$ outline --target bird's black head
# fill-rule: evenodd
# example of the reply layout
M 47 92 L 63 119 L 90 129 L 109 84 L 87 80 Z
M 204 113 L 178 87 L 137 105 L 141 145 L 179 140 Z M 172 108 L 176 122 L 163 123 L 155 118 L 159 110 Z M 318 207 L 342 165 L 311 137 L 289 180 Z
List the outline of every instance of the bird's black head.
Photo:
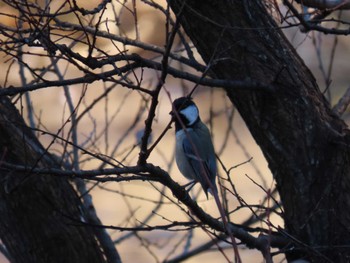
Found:
M 175 111 L 180 112 L 181 110 L 186 108 L 191 105 L 194 105 L 194 101 L 193 103 L 192 98 L 186 97 L 181 97 L 174 100 L 172 106 L 173 104 L 173 108 L 172 111 L 177 110 Z
M 199 112 L 197 107 L 191 98 L 185 97 L 181 97 L 173 101 L 171 114 L 175 122 L 175 126 L 176 130 L 177 131 L 183 128 L 184 127 L 190 127 L 200 120 L 199 116 Z

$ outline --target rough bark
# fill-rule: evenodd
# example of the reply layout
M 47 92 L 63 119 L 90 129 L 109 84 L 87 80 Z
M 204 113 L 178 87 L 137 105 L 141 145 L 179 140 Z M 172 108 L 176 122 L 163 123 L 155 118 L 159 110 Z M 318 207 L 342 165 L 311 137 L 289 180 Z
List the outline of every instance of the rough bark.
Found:
M 101 251 L 91 228 L 81 226 L 78 222 L 84 217 L 82 206 L 78 197 L 67 179 L 48 175 L 22 174 L 1 168 L 0 173 L 0 238 L 5 245 L 11 257 L 11 262 L 35 263 L 60 262 L 105 262 Z M 28 165 L 28 167 L 50 167 L 55 166 L 55 162 L 48 155 L 37 140 L 32 132 L 25 124 L 17 110 L 6 97 L 0 97 L 0 166 L 6 162 L 19 165 Z
M 285 230 L 291 238 L 294 248 L 287 253 L 288 259 L 304 258 L 314 262 L 349 262 L 350 254 L 348 247 L 350 238 L 349 226 L 350 214 L 350 182 L 349 143 L 347 125 L 332 112 L 328 103 L 320 91 L 313 76 L 284 36 L 265 8 L 261 0 L 251 0 L 247 1 L 237 0 L 198 1 L 194 0 L 171 0 L 169 2 L 175 14 L 181 18 L 181 24 L 203 58 L 210 67 L 210 75 L 216 78 L 238 80 L 251 79 L 273 86 L 273 91 L 247 91 L 230 88 L 226 89 L 227 95 L 235 105 L 244 119 L 251 133 L 265 155 L 277 184 L 284 210 Z

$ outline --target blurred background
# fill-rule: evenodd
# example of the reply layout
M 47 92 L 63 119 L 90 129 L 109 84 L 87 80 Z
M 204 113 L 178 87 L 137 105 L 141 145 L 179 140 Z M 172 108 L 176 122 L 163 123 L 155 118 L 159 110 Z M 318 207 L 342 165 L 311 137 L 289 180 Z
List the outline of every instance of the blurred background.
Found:
M 12 98 L 28 123 L 34 128 L 42 144 L 64 162 L 70 164 L 77 161 L 72 147 L 63 141 L 41 131 L 46 131 L 72 141 L 72 133 L 77 132 L 76 144 L 94 154 L 89 154 L 79 151 L 79 168 L 83 170 L 111 167 L 97 156 L 115 164 L 136 165 L 139 154 L 139 142 L 150 105 L 150 97 L 142 91 L 128 88 L 119 83 L 123 82 L 136 84 L 147 90 L 153 90 L 159 82 L 160 71 L 145 68 L 132 70 L 127 74 L 103 81 L 39 89 L 24 95 L 17 95 Z M 231 220 L 238 224 L 251 220 L 253 227 L 283 227 L 283 221 L 274 211 L 261 221 L 258 216 L 266 211 L 266 206 L 281 212 L 269 195 L 275 184 L 263 155 L 251 136 L 240 116 L 221 89 L 199 86 L 193 96 L 199 108 L 201 116 L 211 130 L 216 151 L 221 162 L 219 174 L 223 179 L 229 176 L 235 187 L 235 196 L 229 194 L 228 205 L 232 211 Z M 58 14 L 60 21 L 78 25 L 86 25 L 92 28 L 99 22 L 98 29 L 120 37 L 115 39 L 101 36 L 87 38 L 81 30 L 55 26 L 53 21 L 46 22 L 52 26 L 50 33 L 51 41 L 69 46 L 75 52 L 86 57 L 90 52 L 88 44 L 95 41 L 92 56 L 102 56 L 136 53 L 144 58 L 159 62 L 162 58 L 156 51 L 164 48 L 166 32 L 166 1 L 135 1 L 112 1 L 106 9 L 94 15 L 83 16 L 76 12 L 67 12 L 74 5 L 68 1 L 32 1 L 31 12 L 35 12 L 37 6 L 49 6 L 48 12 Z M 145 225 L 163 225 L 175 221 L 189 221 L 186 208 L 175 200 L 170 192 L 159 184 L 140 181 L 101 184 L 87 181 L 86 186 L 92 196 L 99 217 L 104 225 L 111 226 L 133 227 Z M 330 104 L 335 105 L 349 87 L 349 54 L 350 45 L 348 37 L 329 35 L 317 32 L 302 33 L 297 25 L 291 26 L 283 20 L 281 24 L 287 37 L 313 73 Z M 84 65 L 61 58 L 50 58 L 48 51 L 39 46 L 25 44 L 20 51 L 7 35 L 1 33 L 0 52 L 1 73 L 0 78 L 1 88 L 26 86 L 37 83 L 42 78 L 46 80 L 74 79 L 85 76 Z M 124 262 L 160 262 L 172 258 L 211 240 L 211 236 L 200 228 L 193 231 L 167 231 L 133 232 L 109 231 Z M 158 138 L 170 120 L 171 101 L 176 98 L 188 94 L 197 84 L 168 75 L 159 97 L 159 102 L 152 131 L 152 143 Z M 181 184 L 188 182 L 179 172 L 174 161 L 174 129 L 170 129 L 152 152 L 148 161 L 168 171 L 172 178 Z M 18 22 L 37 18 L 27 17 L 8 1 L 0 1 L 0 27 L 23 28 L 19 38 L 30 38 L 34 24 Z M 214 247 L 185 262 L 227 262 L 221 251 Z M 207 200 L 197 184 L 191 192 L 194 196 L 198 195 L 198 203 L 209 214 L 220 217 L 213 198 Z M 264 262 L 258 251 L 239 246 L 243 262 Z M 176 69 L 201 76 L 199 72 L 175 59 L 170 59 L 170 65 Z M 102 1 L 94 0 L 86 1 L 78 0 L 76 5 L 87 10 L 95 9 Z M 179 37 L 175 41 L 173 51 L 177 56 L 187 56 Z M 98 74 L 112 69 L 111 64 L 91 71 Z M 344 11 L 334 15 L 350 21 L 349 12 Z M 231 247 L 220 244 L 225 254 L 231 256 Z M 281 19 L 273 4 L 271 11 L 277 20 Z M 199 56 L 192 47 L 196 60 L 203 64 Z M 71 122 L 73 104 L 76 124 Z M 283 256 L 275 256 L 276 262 L 283 262 Z M 288 16 L 285 8 L 279 4 L 280 11 Z M 127 62 L 122 61 L 116 67 L 126 66 Z M 8 261 L 0 254 L 0 263 Z M 344 117 L 347 122 L 349 116 L 346 112 Z M 230 169 L 229 175 L 224 172 Z

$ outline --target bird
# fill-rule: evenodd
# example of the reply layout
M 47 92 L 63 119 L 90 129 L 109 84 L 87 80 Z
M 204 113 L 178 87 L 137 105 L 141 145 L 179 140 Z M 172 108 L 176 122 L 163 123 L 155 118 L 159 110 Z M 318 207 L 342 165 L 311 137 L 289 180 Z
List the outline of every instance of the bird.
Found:
M 172 104 L 172 110 L 170 113 L 175 124 L 175 134 L 176 140 L 175 157 L 178 168 L 184 177 L 194 181 L 184 186 L 193 185 L 187 190 L 189 190 L 198 182 L 199 182 L 205 193 L 208 200 L 208 192 L 213 195 L 213 191 L 217 192 L 216 181 L 217 170 L 216 157 L 209 129 L 205 124 L 201 121 L 198 108 L 191 98 L 187 97 L 181 97 L 174 100 Z

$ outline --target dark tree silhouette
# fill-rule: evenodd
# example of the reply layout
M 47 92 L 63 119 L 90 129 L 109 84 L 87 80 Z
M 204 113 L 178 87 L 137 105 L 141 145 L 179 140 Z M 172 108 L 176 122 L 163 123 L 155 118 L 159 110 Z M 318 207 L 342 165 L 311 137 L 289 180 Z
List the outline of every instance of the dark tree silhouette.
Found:
M 349 145 L 349 135 L 347 126 L 331 109 L 329 104 L 319 89 L 313 76 L 279 29 L 277 25 L 268 14 L 262 1 L 171 1 L 172 8 L 181 19 L 181 23 L 205 61 L 210 67 L 210 73 L 214 78 L 227 79 L 249 79 L 271 86 L 271 90 L 248 91 L 243 89 L 225 88 L 228 96 L 243 117 L 250 131 L 261 148 L 277 183 L 277 187 L 283 204 L 286 235 L 291 235 L 299 245 L 297 249 L 292 249 L 286 254 L 291 258 L 303 258 L 316 262 L 326 261 L 341 262 L 348 262 L 350 257 L 348 244 L 349 236 L 349 188 L 350 184 Z
M 131 239 L 129 245 L 142 247 L 157 262 L 179 262 L 214 247 L 225 260 L 240 262 L 241 247 L 259 250 L 266 262 L 273 262 L 274 257 L 284 253 L 288 262 L 301 259 L 311 262 L 349 262 L 350 178 L 349 132 L 341 117 L 350 102 L 350 91 L 346 93 L 334 108 L 320 90 L 314 77 L 283 33 L 281 27 L 299 27 L 302 32 L 316 31 L 336 35 L 349 34 L 348 20 L 329 17 L 348 5 L 332 5 L 332 9 L 307 9 L 292 1 L 282 1 L 287 11 L 281 11 L 277 1 L 243 0 L 170 0 L 164 5 L 155 1 L 102 1 L 94 7 L 83 7 L 75 0 L 53 3 L 46 1 L 2 0 L 1 5 L 0 44 L 5 76 L 0 91 L 0 250 L 12 262 L 123 262 L 118 246 Z M 208 123 L 213 130 L 217 124 L 216 118 L 223 117 L 227 125 L 221 149 L 217 149 L 221 173 L 219 177 L 220 197 L 225 218 L 216 217 L 171 178 L 174 158 L 167 155 L 161 146 L 171 126 L 159 124 L 166 101 L 170 106 L 175 92 L 187 94 L 200 90 L 204 86 L 211 87 L 212 96 L 219 88 L 224 90 L 230 105 L 222 98 L 213 100 Z M 230 173 L 240 165 L 227 165 L 220 159 L 227 148 L 230 135 L 246 153 L 232 125 L 236 108 L 239 112 L 267 161 L 276 183 L 276 190 L 247 176 L 265 196 L 259 205 L 248 203 L 240 194 Z M 91 197 L 96 189 L 113 194 L 116 198 L 108 200 L 108 205 L 118 207 L 127 206 L 129 216 L 120 215 L 113 225 L 104 225 L 99 218 Z M 62 90 L 64 105 L 59 109 L 55 106 L 50 118 L 55 119 L 54 128 L 47 127 L 30 95 L 48 91 L 54 94 L 56 89 Z M 164 25 L 164 32 L 156 31 L 151 35 L 160 35 L 166 40 L 151 44 L 142 37 L 143 22 L 139 6 L 140 2 L 156 12 Z M 135 181 L 151 187 L 137 195 L 124 189 Z M 145 233 L 156 235 L 160 231 L 168 236 L 161 246 Z M 192 243 L 199 231 L 211 237 L 193 248 Z M 235 215 L 242 209 L 249 209 L 249 219 L 239 221 Z M 173 78 L 182 79 L 176 91 L 166 85 Z M 275 225 L 270 215 L 276 215 L 283 219 L 284 227 Z M 140 206 L 148 214 L 141 219 L 135 215 Z M 304 1 L 319 8 L 319 1 Z M 131 201 L 136 199 L 140 201 L 135 209 Z M 329 93 L 330 77 L 326 76 L 326 84 Z M 128 128 L 120 125 L 127 118 Z M 283 25 L 277 23 L 276 18 L 282 19 Z M 325 22 L 338 24 L 334 28 Z M 114 230 L 123 233 L 116 237 Z M 197 51 L 205 63 L 197 58 Z M 118 139 L 112 138 L 118 132 Z

